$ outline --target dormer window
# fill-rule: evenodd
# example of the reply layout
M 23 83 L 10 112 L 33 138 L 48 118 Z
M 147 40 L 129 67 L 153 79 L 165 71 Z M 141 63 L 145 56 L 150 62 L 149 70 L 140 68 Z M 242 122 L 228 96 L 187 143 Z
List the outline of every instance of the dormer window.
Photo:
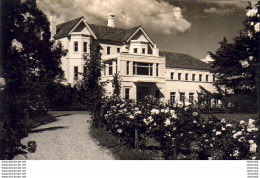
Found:
M 117 48 L 117 53 L 120 53 L 120 48 Z
M 78 52 L 78 41 L 75 41 L 74 44 L 74 52 Z
M 137 53 L 138 52 L 138 48 L 134 48 L 134 53 Z
M 83 52 L 86 53 L 87 51 L 87 42 L 83 42 Z
M 111 47 L 107 47 L 107 55 L 110 55 L 111 53 Z
M 142 54 L 145 54 L 146 50 L 145 48 L 142 48 Z

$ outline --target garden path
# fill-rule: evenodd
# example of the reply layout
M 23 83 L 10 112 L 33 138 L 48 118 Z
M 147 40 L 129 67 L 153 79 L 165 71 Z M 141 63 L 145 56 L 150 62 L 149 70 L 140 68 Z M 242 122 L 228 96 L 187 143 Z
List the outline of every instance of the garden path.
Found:
M 27 154 L 28 160 L 110 160 L 114 159 L 112 155 L 109 151 L 102 148 L 97 145 L 95 141 L 93 141 L 89 133 L 90 122 L 90 115 L 86 113 L 72 113 L 72 115 L 66 115 L 57 117 L 58 121 L 42 125 L 34 129 L 33 128 L 33 133 L 30 133 L 29 136 L 23 139 L 22 143 L 26 144 L 29 140 L 36 141 L 37 147 L 36 152 Z M 19 155 L 14 158 L 17 159 L 26 159 L 23 155 Z

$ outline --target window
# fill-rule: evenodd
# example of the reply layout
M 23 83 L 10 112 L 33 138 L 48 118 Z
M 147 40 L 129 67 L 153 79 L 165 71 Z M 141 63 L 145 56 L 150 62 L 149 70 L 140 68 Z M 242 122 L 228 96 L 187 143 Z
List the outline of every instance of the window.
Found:
M 213 75 L 213 82 L 215 82 L 215 75 Z
M 186 72 L 185 76 L 185 80 L 188 80 L 188 74 Z
M 107 47 L 107 55 L 110 55 L 111 51 L 110 52 L 111 48 L 112 47 Z
M 134 48 L 134 53 L 137 53 L 138 51 L 138 49 L 136 48 Z
M 178 80 L 181 80 L 181 73 L 178 73 Z
M 142 48 L 142 54 L 145 54 L 146 49 L 144 48 Z
M 133 65 L 133 71 L 134 75 L 148 75 L 152 76 L 153 66 L 152 68 L 153 64 L 151 63 L 140 63 L 134 62 Z
M 173 104 L 175 103 L 175 97 L 176 93 L 174 92 L 170 92 L 170 103 Z
M 195 81 L 195 74 L 192 74 L 192 81 Z
M 159 74 L 159 64 L 156 64 L 156 75 L 158 78 Z
M 185 101 L 185 93 L 184 92 L 180 92 L 180 101 L 184 103 Z
M 83 42 L 83 52 L 87 52 L 87 42 Z
M 120 53 L 120 48 L 117 48 L 117 53 Z
M 130 62 L 128 61 L 127 60 L 126 70 L 126 74 L 129 75 L 129 66 Z
M 74 80 L 78 80 L 78 66 L 74 66 Z
M 189 93 L 189 102 L 192 103 L 193 103 L 194 99 L 194 93 Z
M 202 75 L 200 73 L 199 77 L 199 81 L 202 81 Z
M 171 80 L 175 79 L 174 78 L 174 74 L 175 73 L 171 72 Z
M 78 52 L 78 41 L 75 41 L 74 44 L 74 52 Z
M 208 82 L 209 75 L 206 75 L 206 82 Z
M 113 75 L 113 63 L 111 61 L 108 66 L 109 66 L 109 75 Z
M 125 99 L 129 99 L 130 97 L 129 98 L 130 93 L 130 89 L 129 88 L 125 88 Z

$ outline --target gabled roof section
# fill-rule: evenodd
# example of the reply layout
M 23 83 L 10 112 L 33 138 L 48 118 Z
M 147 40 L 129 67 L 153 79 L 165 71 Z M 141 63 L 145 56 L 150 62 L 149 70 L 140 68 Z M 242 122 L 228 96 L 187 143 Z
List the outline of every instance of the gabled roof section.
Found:
M 81 17 L 67 22 L 57 25 L 56 36 L 55 34 L 54 38 L 60 38 L 71 34 L 76 27 L 83 22 L 84 23 L 86 27 L 94 37 L 95 39 L 96 37 L 96 36 L 93 32 L 91 28 L 90 28 L 88 24 L 85 20 L 83 16 Z
M 152 40 L 141 25 L 129 36 L 129 38 L 125 41 L 129 42 L 139 31 L 143 31 L 142 32 L 144 35 L 153 46 L 154 46 L 154 42 Z
M 68 34 L 82 18 L 83 18 L 85 17 L 81 17 L 76 19 L 60 24 L 58 24 L 56 28 L 57 28 L 56 33 L 54 36 L 55 39 L 63 37 L 67 35 L 68 35 Z
M 161 56 L 165 56 L 166 58 L 166 67 L 175 68 L 193 69 L 202 70 L 209 70 L 212 68 L 208 64 L 196 58 L 186 54 L 177 53 L 169 52 L 164 52 L 163 51 L 159 52 L 160 57 Z
M 89 26 L 93 31 L 94 33 L 97 37 L 97 39 L 104 40 L 109 40 L 119 42 L 124 42 L 140 27 L 136 27 L 129 29 L 125 29 L 112 27 L 100 25 L 93 24 L 89 24 Z

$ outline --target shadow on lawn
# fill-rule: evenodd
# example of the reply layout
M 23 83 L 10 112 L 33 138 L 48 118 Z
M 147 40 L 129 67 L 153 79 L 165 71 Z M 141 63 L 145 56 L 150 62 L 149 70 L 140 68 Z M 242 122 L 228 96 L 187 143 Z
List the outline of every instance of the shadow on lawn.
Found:
M 37 133 L 45 131 L 54 131 L 55 130 L 68 128 L 68 126 L 63 127 L 65 126 L 58 126 L 56 127 L 52 127 L 40 129 L 31 130 L 29 133 Z

